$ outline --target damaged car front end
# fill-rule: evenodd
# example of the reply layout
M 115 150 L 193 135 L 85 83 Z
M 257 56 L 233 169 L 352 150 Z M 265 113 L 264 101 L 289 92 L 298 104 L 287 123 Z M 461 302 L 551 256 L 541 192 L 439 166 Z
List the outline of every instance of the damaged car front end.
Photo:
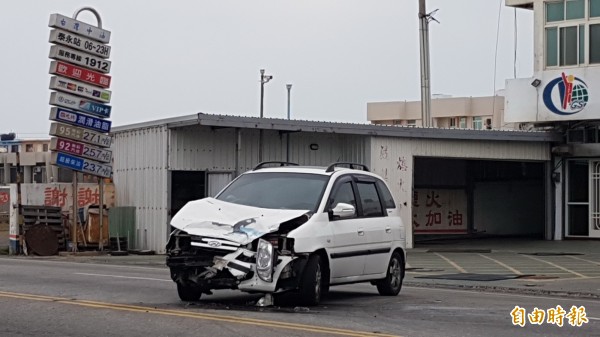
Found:
M 294 239 L 288 238 L 287 234 L 310 219 L 310 212 L 303 210 L 280 210 L 260 208 L 230 203 L 211 198 L 206 198 L 188 203 L 173 220 L 172 224 L 176 229 L 171 233 L 167 246 L 167 264 L 171 272 L 171 278 L 177 285 L 179 297 L 185 301 L 194 301 L 216 289 L 238 289 L 245 292 L 276 293 L 298 288 L 298 279 L 306 263 L 307 254 L 299 254 L 294 251 Z

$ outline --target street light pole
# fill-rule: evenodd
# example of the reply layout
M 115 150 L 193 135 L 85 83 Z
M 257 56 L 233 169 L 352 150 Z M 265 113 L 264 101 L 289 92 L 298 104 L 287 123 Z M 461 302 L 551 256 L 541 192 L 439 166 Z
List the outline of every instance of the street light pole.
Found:
M 260 69 L 260 81 L 261 85 L 260 90 L 260 117 L 262 120 L 263 116 L 264 91 L 264 84 L 270 81 L 273 77 L 274 76 L 269 75 L 265 75 L 265 69 Z M 259 163 L 263 161 L 263 131 L 261 128 L 259 131 L 259 136 L 258 157 L 258 161 Z
M 260 76 L 261 74 L 260 81 L 261 84 L 260 89 L 260 118 L 263 118 L 263 110 L 264 92 L 264 86 L 265 82 L 264 79 L 265 69 L 260 69 Z
M 287 92 L 287 118 L 289 121 L 291 116 L 290 111 L 290 101 L 292 84 L 286 84 Z M 288 132 L 286 136 L 286 140 L 287 144 L 286 145 L 286 162 L 290 162 L 290 133 Z

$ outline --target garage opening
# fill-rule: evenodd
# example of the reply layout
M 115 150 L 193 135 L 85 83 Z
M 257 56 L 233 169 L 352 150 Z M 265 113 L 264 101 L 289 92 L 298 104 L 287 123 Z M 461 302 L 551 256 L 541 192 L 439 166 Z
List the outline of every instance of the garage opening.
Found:
M 204 198 L 206 195 L 206 171 L 171 171 L 171 216 L 174 216 L 187 202 L 198 199 Z
M 413 229 L 415 242 L 446 238 L 514 237 L 536 239 L 543 239 L 545 230 L 545 207 L 546 203 L 544 162 L 525 162 L 415 157 L 413 195 Z

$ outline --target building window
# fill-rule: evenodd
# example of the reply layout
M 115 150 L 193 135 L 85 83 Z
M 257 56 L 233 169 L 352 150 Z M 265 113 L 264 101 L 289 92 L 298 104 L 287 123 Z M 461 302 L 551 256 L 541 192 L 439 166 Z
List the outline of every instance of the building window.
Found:
M 600 26 L 597 18 L 600 18 L 600 0 L 564 0 L 562 1 L 550 1 L 545 3 L 545 63 L 547 67 L 564 66 L 574 66 L 589 63 L 600 63 Z M 586 61 L 586 56 L 590 57 Z
M 589 9 L 590 17 L 600 17 L 600 0 L 590 0 L 589 4 L 590 8 Z
M 479 130 L 483 129 L 483 121 L 481 117 L 473 117 L 472 124 L 472 128 L 476 130 Z
M 11 152 L 14 153 L 19 152 L 19 146 L 17 145 L 11 145 Z
M 486 120 L 485 127 L 486 125 L 486 129 L 492 129 L 492 120 L 491 118 L 487 118 Z
M 457 126 L 457 122 L 456 118 L 450 118 L 450 127 L 455 127 Z
M 33 144 L 26 144 L 26 152 L 34 152 L 34 149 Z
M 48 152 L 49 148 L 49 145 L 47 144 L 43 144 L 43 152 Z
M 585 1 L 583 0 L 567 0 L 566 2 L 565 11 L 565 15 L 567 20 L 583 19 L 585 16 Z
M 466 117 L 460 117 L 459 122 L 459 128 L 467 128 L 467 121 Z
M 564 19 L 564 2 L 560 1 L 562 2 L 550 2 L 546 3 L 546 22 L 554 22 L 563 21 Z
M 589 25 L 589 45 L 590 53 L 589 58 L 590 56 L 589 63 L 600 63 L 600 24 Z M 598 7 L 600 7 L 600 3 L 599 5 Z
M 393 123 L 391 124 L 396 125 L 402 125 L 402 120 L 393 120 Z
M 410 126 L 416 126 L 416 120 L 407 120 L 407 125 Z

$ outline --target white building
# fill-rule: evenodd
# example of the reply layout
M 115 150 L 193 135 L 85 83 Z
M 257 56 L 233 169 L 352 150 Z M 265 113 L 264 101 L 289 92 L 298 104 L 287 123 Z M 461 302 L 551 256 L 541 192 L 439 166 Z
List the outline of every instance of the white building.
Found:
M 600 0 L 507 0 L 505 5 L 534 11 L 534 66 L 533 77 L 507 80 L 506 87 L 505 120 L 516 123 L 528 123 L 533 127 L 557 130 L 563 135 L 563 141 L 554 145 L 552 151 L 555 215 L 557 230 L 554 234 L 556 239 L 567 237 L 600 238 L 600 131 L 598 127 L 600 119 Z
M 473 129 L 477 130 L 488 129 L 514 129 L 515 125 L 511 123 L 505 123 L 503 119 L 504 109 L 504 95 L 480 97 L 450 97 L 446 95 L 433 96 L 431 103 L 431 114 L 433 122 L 433 127 L 448 128 Z M 367 118 L 372 124 L 385 125 L 422 126 L 421 101 L 392 101 L 390 102 L 367 102 Z

